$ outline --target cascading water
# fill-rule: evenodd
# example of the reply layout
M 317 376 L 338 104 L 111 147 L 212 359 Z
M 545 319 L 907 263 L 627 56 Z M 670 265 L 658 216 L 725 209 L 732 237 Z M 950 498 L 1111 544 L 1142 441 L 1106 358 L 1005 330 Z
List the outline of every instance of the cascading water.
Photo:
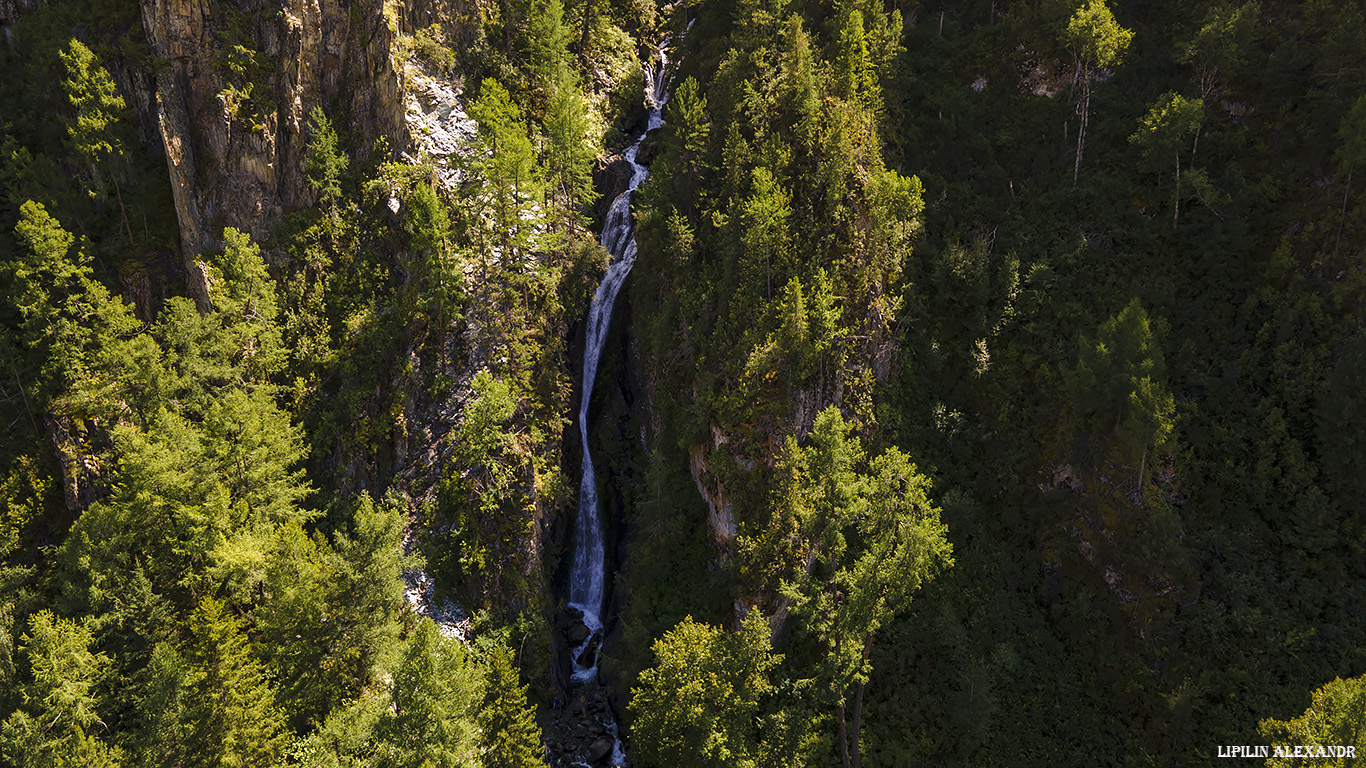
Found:
M 573 560 L 569 588 L 569 605 L 581 612 L 588 635 L 572 652 L 572 679 L 579 684 L 593 683 L 596 679 L 603 631 L 602 617 L 605 575 L 605 549 L 595 475 L 588 439 L 588 410 L 599 361 L 608 333 L 615 300 L 635 261 L 637 249 L 631 211 L 631 196 L 647 176 L 649 170 L 635 159 L 648 134 L 663 125 L 662 110 L 668 98 L 666 70 L 668 62 L 665 45 L 660 45 L 654 68 L 647 67 L 645 97 L 649 112 L 646 131 L 623 153 L 632 170 L 627 189 L 612 201 L 604 223 L 601 242 L 613 260 L 595 294 L 587 319 L 579 420 L 583 456 L 578 515 L 575 528 Z M 612 766 L 625 765 L 625 755 L 615 725 L 610 719 L 604 723 L 612 738 Z
M 632 170 L 628 188 L 613 200 L 606 217 L 600 242 L 614 259 L 597 290 L 588 314 L 583 364 L 583 381 L 579 417 L 583 456 L 578 515 L 575 529 L 574 556 L 570 578 L 569 605 L 581 611 L 590 635 L 573 653 L 573 680 L 587 683 L 596 677 L 598 653 L 584 654 L 590 645 L 599 640 L 602 629 L 601 613 L 604 595 L 605 553 L 595 475 L 588 442 L 588 410 L 600 356 L 605 343 L 616 297 L 635 261 L 637 249 L 630 207 L 632 195 L 648 175 L 648 169 L 636 162 L 638 151 L 649 133 L 663 124 L 661 111 L 667 100 L 665 69 L 668 62 L 665 48 L 660 46 L 656 70 L 646 69 L 646 97 L 649 113 L 647 130 L 623 153 Z M 581 656 L 590 656 L 583 664 Z

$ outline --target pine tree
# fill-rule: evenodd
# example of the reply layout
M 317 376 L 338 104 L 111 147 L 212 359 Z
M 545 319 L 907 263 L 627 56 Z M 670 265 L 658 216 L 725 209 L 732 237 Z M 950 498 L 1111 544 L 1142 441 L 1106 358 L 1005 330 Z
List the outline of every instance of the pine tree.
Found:
M 111 660 L 104 654 L 90 652 L 95 637 L 87 627 L 44 610 L 32 615 L 19 647 L 28 662 L 32 679 L 20 689 L 23 705 L 0 725 L 0 756 L 17 768 L 60 768 L 80 766 L 91 768 L 114 768 L 122 763 L 122 751 L 106 743 L 98 734 L 108 731 L 99 716 L 95 690 L 107 673 Z
M 485 768 L 544 768 L 542 757 L 544 750 L 540 742 L 540 730 L 535 721 L 532 709 L 527 705 L 526 694 L 527 687 L 521 683 L 509 649 L 497 648 L 489 655 L 485 687 L 485 699 L 478 718 L 483 744 L 482 761 Z
M 946 531 L 928 497 L 929 483 L 902 452 L 893 447 L 866 465 L 863 448 L 837 409 L 833 405 L 818 415 L 800 461 L 786 460 L 793 471 L 778 500 L 795 511 L 808 562 L 783 588 L 795 611 L 822 646 L 821 674 L 837 716 L 838 740 L 843 766 L 859 768 L 863 693 L 871 670 L 870 653 L 877 630 L 895 615 L 905 610 L 918 587 L 954 563 Z M 853 706 L 850 714 L 847 699 L 852 691 Z
M 566 220 L 573 222 L 575 209 L 592 204 L 597 195 L 592 179 L 592 167 L 599 152 L 599 139 L 593 135 L 588 106 L 576 80 L 569 69 L 562 69 L 553 89 L 545 122 L 547 144 L 545 162 L 548 179 L 552 183 L 553 197 Z
M 790 197 L 767 168 L 757 168 L 751 173 L 752 192 L 742 205 L 743 258 L 747 263 L 763 257 L 764 266 L 763 273 L 764 296 L 767 301 L 772 299 L 773 272 L 776 265 L 780 281 L 789 266 L 790 248 L 789 222 L 791 217 Z M 754 266 L 746 265 L 742 270 L 742 277 L 749 296 L 754 297 L 752 285 L 757 282 Z
M 1140 482 L 1145 482 L 1144 469 L 1149 451 L 1168 448 L 1174 425 L 1174 400 L 1166 388 L 1166 374 L 1164 358 L 1151 327 L 1147 313 L 1136 297 L 1116 316 L 1103 323 L 1094 341 L 1083 337 L 1078 362 L 1069 379 L 1074 414 L 1096 431 L 1110 430 L 1119 440 L 1129 460 L 1138 459 L 1140 464 Z
M 190 618 L 191 641 L 186 660 L 188 667 L 183 713 L 189 742 L 196 746 L 187 753 L 187 765 L 209 768 L 232 766 L 270 768 L 281 753 L 285 733 L 264 668 L 253 656 L 240 622 L 221 601 L 205 597 Z
M 88 47 L 73 37 L 67 51 L 58 51 L 68 75 L 63 84 L 69 102 L 76 113 L 68 128 L 68 136 L 73 153 L 86 163 L 89 175 L 85 180 L 91 197 L 98 196 L 106 174 L 113 184 L 130 247 L 135 244 L 118 183 L 120 174 L 111 172 L 109 159 L 122 157 L 122 147 L 114 129 L 126 108 L 126 103 L 118 93 L 111 77 Z
M 407 644 L 402 661 L 394 676 L 392 713 L 385 717 L 376 730 L 381 740 L 378 764 L 387 768 L 461 768 L 480 764 L 479 737 L 474 715 L 482 696 L 479 678 L 462 643 L 442 637 L 430 619 L 422 619 Z

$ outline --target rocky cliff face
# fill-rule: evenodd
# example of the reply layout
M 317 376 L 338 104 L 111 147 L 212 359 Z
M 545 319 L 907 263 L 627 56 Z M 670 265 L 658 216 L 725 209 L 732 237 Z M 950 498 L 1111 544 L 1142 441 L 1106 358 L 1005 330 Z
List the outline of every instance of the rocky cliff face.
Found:
M 399 15 L 381 0 L 358 0 L 347 5 L 335 0 L 141 0 L 142 20 L 153 54 L 166 65 L 154 75 L 157 123 L 165 149 L 180 228 L 181 247 L 191 291 L 202 305 L 207 305 L 206 277 L 195 260 L 200 252 L 220 246 L 221 227 L 230 226 L 261 236 L 269 218 L 313 201 L 304 171 L 309 112 L 317 105 L 345 114 L 347 126 L 358 134 L 358 145 L 367 149 L 379 136 L 387 136 L 395 150 L 407 144 L 401 76 L 393 55 Z

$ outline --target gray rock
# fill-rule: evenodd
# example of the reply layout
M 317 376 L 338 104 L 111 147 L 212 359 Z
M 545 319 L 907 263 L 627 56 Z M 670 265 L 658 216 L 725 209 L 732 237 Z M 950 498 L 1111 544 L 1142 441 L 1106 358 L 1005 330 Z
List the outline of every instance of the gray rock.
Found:
M 611 753 L 612 749 L 612 745 L 611 741 L 605 738 L 601 738 L 590 745 L 587 755 L 587 761 L 591 764 L 596 763 L 604 757 Z

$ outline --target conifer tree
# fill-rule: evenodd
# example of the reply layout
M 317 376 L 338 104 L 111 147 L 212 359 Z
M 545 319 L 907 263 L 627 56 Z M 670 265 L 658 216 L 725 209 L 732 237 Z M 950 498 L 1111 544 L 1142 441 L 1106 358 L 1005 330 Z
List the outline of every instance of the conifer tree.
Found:
M 221 766 L 240 766 L 244 768 L 269 768 L 281 753 L 284 736 L 283 725 L 264 667 L 253 655 L 239 619 L 220 601 L 207 597 L 202 599 L 190 619 L 191 644 L 188 649 L 184 715 L 188 741 L 195 746 L 187 754 L 187 765 L 214 768 Z
M 107 673 L 111 660 L 104 654 L 90 651 L 95 638 L 87 627 L 44 610 L 31 616 L 19 648 L 27 660 L 32 679 L 19 689 L 23 705 L 0 725 L 0 757 L 17 768 L 64 768 L 68 766 L 86 766 L 90 768 L 115 768 L 123 763 L 122 751 L 109 745 L 100 735 L 108 732 L 99 716 L 95 689 Z
M 807 563 L 782 586 L 796 613 L 819 642 L 823 656 L 820 667 L 829 701 L 835 708 L 841 759 L 845 767 L 861 768 L 860 740 L 863 696 L 869 673 L 872 642 L 880 626 L 905 609 L 920 586 L 953 563 L 947 532 L 928 496 L 929 483 L 902 452 L 892 447 L 868 464 L 862 446 L 836 407 L 830 406 L 816 417 L 806 448 L 789 441 L 785 453 L 800 452 L 800 458 L 783 458 L 792 473 L 781 492 L 796 516 Z
M 1111 430 L 1130 459 L 1138 458 L 1140 465 L 1139 482 L 1145 482 L 1144 468 L 1149 451 L 1167 449 L 1174 426 L 1175 401 L 1166 388 L 1166 372 L 1164 358 L 1151 327 L 1148 315 L 1136 297 L 1116 316 L 1102 324 L 1095 340 L 1083 337 L 1078 362 L 1069 379 L 1074 413 L 1095 430 Z
M 790 197 L 768 169 L 760 167 L 752 172 L 752 192 L 742 206 L 744 258 L 746 262 L 764 258 L 764 297 L 771 301 L 774 263 L 778 264 L 780 280 L 788 265 L 790 241 L 789 222 L 791 216 Z M 747 265 L 743 278 L 747 287 L 758 281 L 757 276 L 749 273 L 757 270 Z
M 109 172 L 109 159 L 122 157 L 122 147 L 114 129 L 126 107 L 124 99 L 118 94 L 113 80 L 92 51 L 80 41 L 72 38 L 67 51 L 58 51 L 68 75 L 63 84 L 68 100 L 76 114 L 68 129 L 68 137 L 74 153 L 86 163 L 88 169 L 87 190 L 92 197 L 97 196 L 105 174 L 113 184 L 130 247 L 134 245 L 133 235 L 123 203 L 119 186 L 119 174 Z
M 489 655 L 485 687 L 485 699 L 478 718 L 483 743 L 482 762 L 485 768 L 544 768 L 542 757 L 544 750 L 540 743 L 540 732 L 526 698 L 527 687 L 521 683 L 509 649 L 497 648 Z
M 407 644 L 401 663 L 394 676 L 391 713 L 378 725 L 377 732 L 381 740 L 378 763 L 385 768 L 461 768 L 480 764 L 479 732 L 475 722 L 475 712 L 482 698 L 479 676 L 472 667 L 465 647 L 459 641 L 443 638 L 430 619 L 422 619 Z

